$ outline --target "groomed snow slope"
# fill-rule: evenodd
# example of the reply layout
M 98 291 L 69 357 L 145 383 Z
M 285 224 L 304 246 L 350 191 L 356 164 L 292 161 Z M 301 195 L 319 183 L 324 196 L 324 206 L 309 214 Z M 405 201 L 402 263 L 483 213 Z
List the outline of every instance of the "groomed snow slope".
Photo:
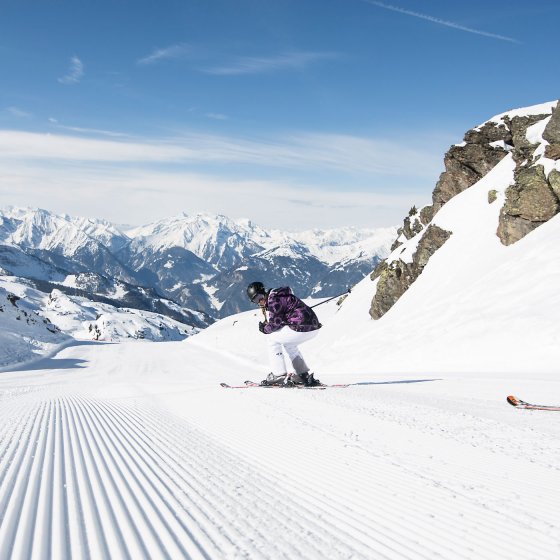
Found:
M 517 411 L 504 402 L 510 388 L 519 389 L 521 397 L 551 400 L 560 392 L 557 376 L 476 374 L 398 375 L 392 372 L 345 375 L 355 383 L 346 389 L 311 390 L 221 389 L 219 381 L 234 383 L 261 375 L 263 367 L 244 359 L 226 339 L 215 352 L 191 338 L 190 342 L 90 344 L 68 348 L 56 357 L 22 371 L 2 374 L 0 383 L 0 549 L 5 558 L 278 558 L 507 559 L 515 557 L 556 560 L 560 551 L 560 472 L 560 428 L 553 413 Z M 216 334 L 237 329 L 232 341 L 243 339 L 260 360 L 262 348 L 254 335 L 256 317 L 248 312 L 233 325 L 217 325 Z

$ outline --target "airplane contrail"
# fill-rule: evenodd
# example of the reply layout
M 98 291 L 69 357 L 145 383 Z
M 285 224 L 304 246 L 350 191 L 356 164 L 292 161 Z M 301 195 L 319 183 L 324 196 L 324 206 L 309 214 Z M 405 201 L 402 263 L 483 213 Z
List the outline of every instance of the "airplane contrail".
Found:
M 396 6 L 375 0 L 361 0 L 367 3 L 378 7 L 400 13 L 449 27 L 463 31 L 492 38 L 519 44 L 521 42 L 513 38 L 493 33 L 483 31 L 471 28 L 449 21 Z

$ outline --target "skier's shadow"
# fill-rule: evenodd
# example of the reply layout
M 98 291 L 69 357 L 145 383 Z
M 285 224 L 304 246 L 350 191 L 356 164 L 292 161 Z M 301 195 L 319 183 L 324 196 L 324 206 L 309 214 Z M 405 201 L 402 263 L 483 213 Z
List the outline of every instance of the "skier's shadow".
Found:
M 441 378 L 434 378 L 430 379 L 420 379 L 404 380 L 382 381 L 361 382 L 353 383 L 349 384 L 349 386 L 357 386 L 372 385 L 395 384 L 407 384 L 416 383 L 431 382 L 441 380 Z

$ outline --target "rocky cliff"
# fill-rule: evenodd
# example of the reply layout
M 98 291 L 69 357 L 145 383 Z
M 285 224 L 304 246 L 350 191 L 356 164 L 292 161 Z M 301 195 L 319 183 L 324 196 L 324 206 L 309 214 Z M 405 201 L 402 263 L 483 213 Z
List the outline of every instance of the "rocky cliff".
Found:
M 476 184 L 507 156 L 516 163 L 511 183 L 503 194 L 491 188 L 488 192 L 488 204 L 502 204 L 496 234 L 503 245 L 513 244 L 560 212 L 560 106 L 557 101 L 501 114 L 470 130 L 465 134 L 463 143 L 451 147 L 444 157 L 445 170 L 441 175 L 432 194 L 432 204 L 417 210 L 414 206 L 406 217 L 392 248 L 392 254 L 376 268 L 370 277 L 378 283 L 369 314 L 375 319 L 382 317 L 418 278 L 432 256 L 453 234 L 453 230 L 443 229 L 433 222 L 439 210 L 454 197 Z
M 530 127 L 525 128 L 526 134 L 518 139 L 518 146 L 514 145 L 512 153 L 516 162 L 515 181 L 507 190 L 505 203 L 501 209 L 498 233 L 501 241 L 506 245 L 514 243 L 560 212 L 560 172 L 556 163 L 560 158 L 560 107 L 556 106 L 551 115 L 540 115 L 532 119 Z

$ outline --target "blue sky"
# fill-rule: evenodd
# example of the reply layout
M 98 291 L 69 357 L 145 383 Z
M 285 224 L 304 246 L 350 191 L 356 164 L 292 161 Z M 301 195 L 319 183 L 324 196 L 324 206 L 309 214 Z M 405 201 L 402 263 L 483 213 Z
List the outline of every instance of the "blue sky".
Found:
M 58 212 L 100 217 L 119 223 L 139 224 L 182 212 L 208 211 L 249 218 L 266 227 L 293 229 L 350 225 L 371 227 L 398 224 L 410 206 L 428 203 L 449 145 L 461 141 L 464 132 L 495 114 L 559 98 L 560 88 L 557 39 L 560 5 L 556 0 L 451 2 L 442 0 L 269 0 L 53 1 L 7 0 L 0 9 L 0 205 L 39 206 Z

